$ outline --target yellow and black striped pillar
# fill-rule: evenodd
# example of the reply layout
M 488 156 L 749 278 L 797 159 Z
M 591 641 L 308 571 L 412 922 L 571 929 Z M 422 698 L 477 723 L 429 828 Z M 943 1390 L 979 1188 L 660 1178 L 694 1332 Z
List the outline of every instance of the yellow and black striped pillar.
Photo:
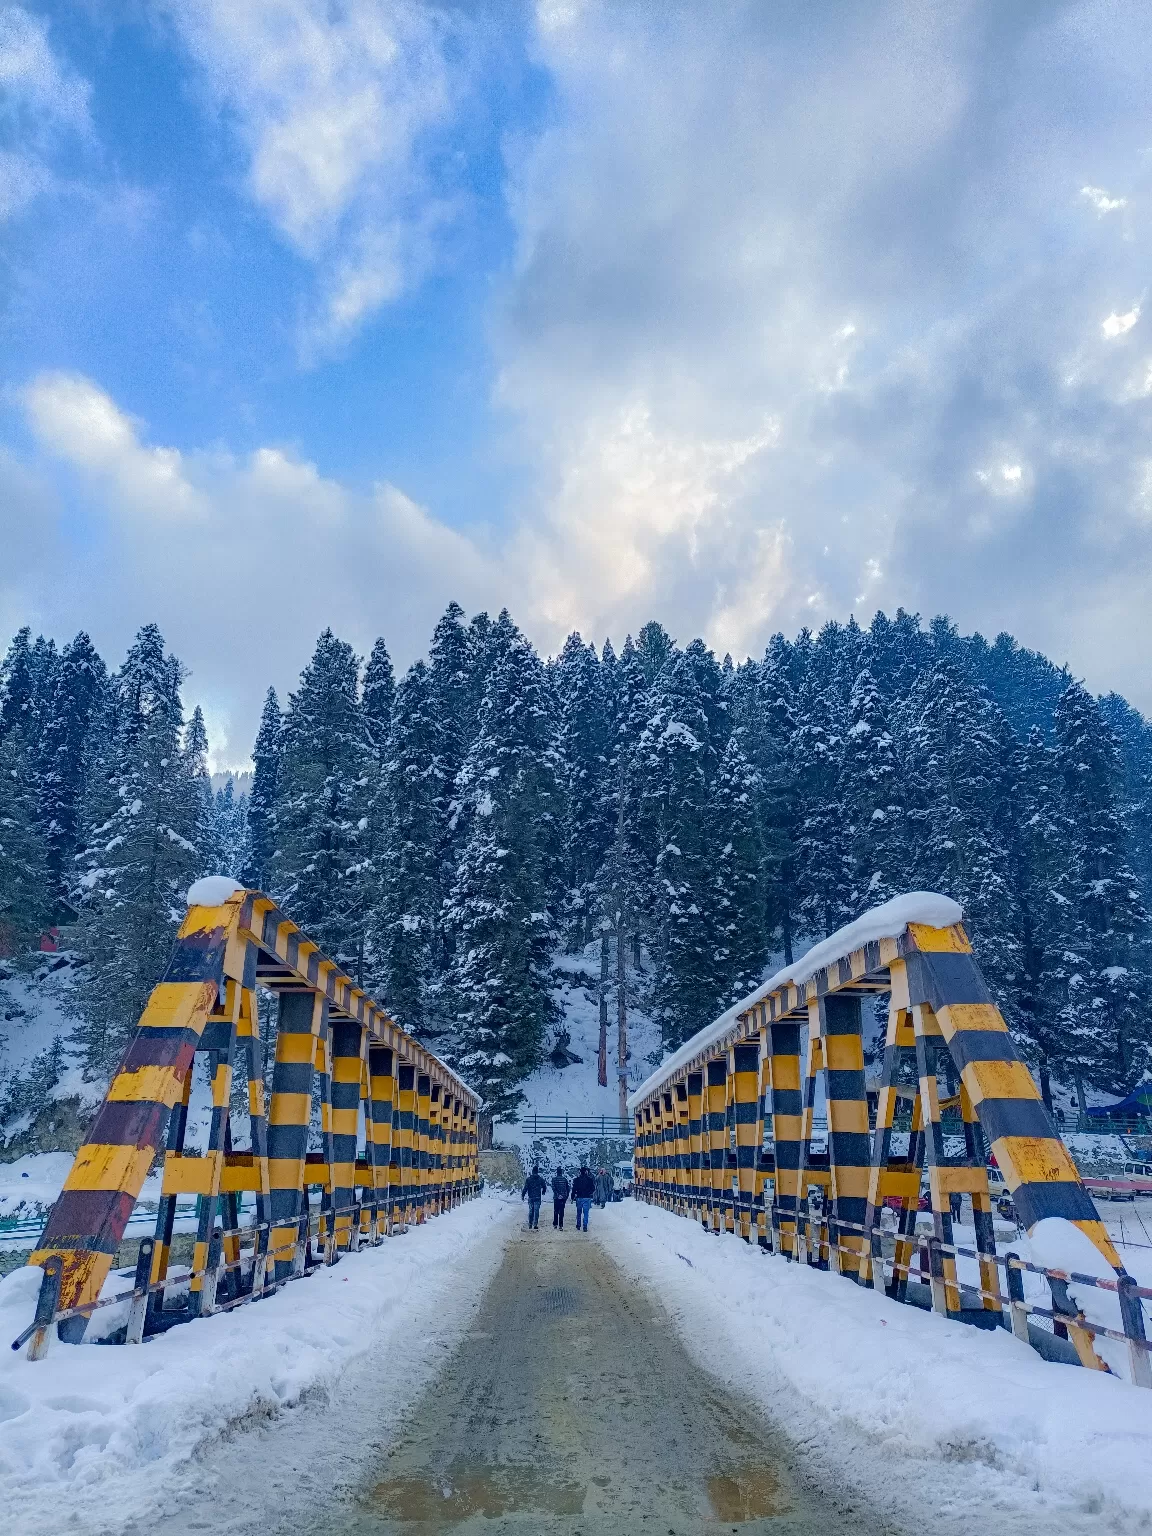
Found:
M 738 1190 L 739 1194 L 739 1231 L 745 1241 L 751 1242 L 752 1221 L 757 1159 L 762 1138 L 759 1108 L 760 1041 L 758 1036 L 733 1046 L 732 1059 Z
M 77 1156 L 29 1262 L 41 1265 L 50 1254 L 60 1256 L 63 1266 L 59 1305 L 62 1310 L 97 1300 L 153 1159 L 164 1143 L 172 1108 L 181 1102 L 199 1038 L 223 984 L 225 956 L 236 909 L 228 907 L 189 909 L 164 976 L 151 994 L 136 1031 L 117 1068 L 108 1093 Z M 85 1331 L 84 1319 L 73 1319 L 60 1326 L 61 1337 L 78 1341 Z
M 830 1244 L 838 1245 L 839 1271 L 859 1281 L 867 1212 L 870 1165 L 869 1129 L 863 1053 L 860 996 L 842 992 L 821 997 L 809 1008 L 823 1041 L 824 1076 L 827 1105 L 831 1207 Z
M 270 1255 L 275 1265 L 275 1279 L 284 1280 L 291 1274 L 300 1218 L 303 1211 L 304 1185 L 317 1045 L 321 1029 L 326 1027 L 327 999 L 318 993 L 300 991 L 280 993 L 268 1134 L 271 1232 Z
M 419 1224 L 427 1218 L 428 1196 L 430 1177 L 429 1153 L 430 1079 L 427 1073 L 417 1073 L 416 1155 L 417 1178 L 416 1187 L 417 1192 L 416 1219 Z
M 392 1211 L 389 1167 L 392 1159 L 394 1076 L 394 1054 L 391 1047 L 371 1041 L 369 1045 L 370 1097 L 366 1135 L 369 1159 L 374 1171 L 374 1189 L 377 1202 L 377 1232 L 382 1236 L 390 1232 Z
M 702 1220 L 702 1214 L 705 1208 L 703 1197 L 704 1160 L 703 1107 L 703 1073 L 695 1072 L 688 1075 L 686 1082 L 688 1113 L 688 1167 L 689 1213 L 698 1220 Z
M 709 1222 L 711 1231 L 718 1233 L 722 1230 L 725 1206 L 725 1183 L 728 1179 L 727 1158 L 729 1139 L 727 1113 L 727 1064 L 724 1056 L 711 1058 L 706 1065 L 706 1078 L 709 1144 Z
M 395 1122 L 395 1133 L 399 1156 L 402 1223 L 407 1226 L 415 1220 L 417 1167 L 415 1159 L 416 1111 L 416 1070 L 414 1065 L 401 1061 L 398 1067 L 397 1076 L 398 1089 Z
M 349 1209 L 355 1201 L 356 1183 L 356 1165 L 365 1031 L 359 1022 L 336 1019 L 331 1026 L 332 1054 L 331 1110 L 332 1178 L 334 1208 L 336 1212 L 335 1233 L 338 1252 L 347 1249 L 351 1238 L 353 1214 Z
M 796 1252 L 800 1169 L 801 1163 L 802 1103 L 800 1084 L 800 1025 L 793 1019 L 773 1021 L 768 1030 L 771 1065 L 771 1099 L 774 1157 L 774 1196 L 772 1204 L 772 1217 L 777 1251 L 794 1257 Z

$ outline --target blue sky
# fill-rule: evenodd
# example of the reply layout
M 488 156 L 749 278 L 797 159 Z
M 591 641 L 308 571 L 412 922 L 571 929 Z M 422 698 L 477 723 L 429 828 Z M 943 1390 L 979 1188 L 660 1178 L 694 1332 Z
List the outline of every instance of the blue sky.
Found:
M 1150 33 L 1137 6 L 1100 3 L 709 3 L 573 0 L 454 5 L 311 0 L 0 3 L 0 624 L 30 623 L 63 639 L 83 625 L 113 663 L 139 625 L 155 617 L 191 670 L 187 694 L 206 706 L 219 763 L 243 763 L 264 687 L 288 688 L 326 622 L 363 650 L 382 632 L 402 666 L 421 653 L 446 601 L 511 610 L 541 647 L 555 648 L 573 626 L 599 641 L 659 616 L 681 640 L 701 632 L 722 651 L 757 653 L 772 632 L 902 605 L 993 634 L 1004 629 L 1149 709 L 1147 598 L 1152 517 L 1152 341 L 1147 334 Z

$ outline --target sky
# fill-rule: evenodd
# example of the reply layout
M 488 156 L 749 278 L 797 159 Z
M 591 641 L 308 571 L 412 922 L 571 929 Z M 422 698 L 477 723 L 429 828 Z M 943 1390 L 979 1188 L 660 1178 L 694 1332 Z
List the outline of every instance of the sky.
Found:
M 190 671 L 184 697 L 205 707 L 217 767 L 246 763 L 265 687 L 289 691 L 325 625 L 365 653 L 382 633 L 400 669 L 421 655 L 447 602 L 511 613 L 545 652 L 576 628 L 598 644 L 658 617 L 682 643 L 700 633 L 722 654 L 758 655 L 771 634 L 901 607 L 993 636 L 1003 630 L 1151 711 L 1152 311 L 1149 307 L 1152 28 L 1129 2 L 692 0 L 354 0 L 0 0 L 0 633 L 27 623 L 62 642 L 83 627 L 114 666 L 140 625 L 155 620 Z

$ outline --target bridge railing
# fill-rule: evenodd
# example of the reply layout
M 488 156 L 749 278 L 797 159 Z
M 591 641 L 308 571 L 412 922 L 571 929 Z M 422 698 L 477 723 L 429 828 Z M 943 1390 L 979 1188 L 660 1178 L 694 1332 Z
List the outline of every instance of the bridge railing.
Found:
M 154 1161 L 161 1172 L 161 1191 L 146 1272 L 138 1274 L 136 1289 L 146 1293 L 144 1335 L 213 1309 L 216 1273 L 243 1274 L 240 1243 L 252 1233 L 249 1300 L 298 1275 L 302 1219 L 312 1220 L 310 1190 L 318 1189 L 324 1243 L 334 1257 L 359 1245 L 362 1229 L 375 1242 L 399 1225 L 422 1222 L 477 1192 L 478 1098 L 459 1077 L 406 1033 L 263 894 L 214 879 L 194 885 L 167 972 L 153 991 L 29 1262 L 44 1268 L 37 1325 L 41 1333 L 55 1322 L 61 1340 L 80 1342 Z M 163 1303 L 179 1199 L 197 1196 L 197 1224 L 183 1317 L 170 1317 Z M 186 1147 L 193 1068 L 198 1055 L 205 1059 L 213 1107 L 206 1149 Z M 265 1067 L 256 996 L 258 986 L 278 994 L 269 1104 L 265 1104 Z M 238 1068 L 247 1080 L 248 1149 L 233 1147 L 232 1079 Z M 254 1195 L 255 1222 L 242 1228 L 238 1196 Z M 217 1234 L 223 1260 L 212 1259 Z M 34 1358 L 47 1345 L 34 1338 Z
M 624 1140 L 632 1143 L 636 1129 L 631 1119 L 612 1116 L 583 1116 L 564 1114 L 538 1114 L 530 1112 L 522 1116 L 518 1127 L 525 1133 L 543 1138 Z
M 956 904 L 931 893 L 915 893 L 876 909 L 818 946 L 681 1047 L 629 1100 L 637 1129 L 634 1162 L 637 1197 L 698 1220 L 711 1232 L 733 1232 L 791 1260 L 830 1269 L 905 1302 L 923 1180 L 927 1175 L 932 1233 L 927 1249 L 932 1307 L 950 1318 L 1011 1328 L 1019 1310 L 1011 1286 L 1019 1268 L 1006 1267 L 1009 1297 L 1002 1295 L 988 1166 L 993 1155 L 1019 1219 L 1029 1232 L 1045 1217 L 1063 1217 L 1089 1239 L 1115 1274 L 1125 1312 L 1125 1337 L 1136 1338 L 1146 1385 L 1141 1294 L 1127 1273 L 978 968 Z M 880 1081 L 871 1118 L 864 1072 L 862 1004 L 870 995 L 887 993 L 889 1004 Z M 1106 1369 L 1092 1345 L 1095 1329 L 1068 1303 L 1061 1270 L 1047 1271 L 1057 1319 L 1086 1367 Z M 952 1210 L 957 1196 L 970 1198 L 980 1282 L 974 1293 L 958 1281 Z M 822 1079 L 829 1123 L 818 1152 L 813 1112 Z M 897 1119 L 909 1125 L 907 1149 L 893 1145 Z M 884 1208 L 895 1211 L 896 1233 L 881 1228 Z M 964 1307 L 964 1291 L 976 1296 L 976 1314 Z M 822 1191 L 819 1215 L 809 1197 L 813 1187 Z M 883 1237 L 894 1239 L 892 1259 L 883 1253 Z M 944 1113 L 960 1117 L 946 1136 Z

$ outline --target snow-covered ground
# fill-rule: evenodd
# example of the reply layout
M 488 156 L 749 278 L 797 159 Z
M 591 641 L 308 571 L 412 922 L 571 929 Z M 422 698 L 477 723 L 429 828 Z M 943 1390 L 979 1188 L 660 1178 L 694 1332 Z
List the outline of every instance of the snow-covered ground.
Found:
M 599 973 L 599 948 L 592 944 L 584 954 L 557 956 L 557 969 L 562 980 L 556 994 L 564 1014 L 564 1025 L 570 1036 L 568 1050 L 582 1060 L 560 1069 L 547 1062 L 521 1084 L 525 1099 L 516 1123 L 499 1123 L 494 1130 L 498 1142 L 509 1145 L 529 1144 L 534 1138 L 520 1129 L 519 1117 L 532 1114 L 601 1117 L 616 1121 L 619 1116 L 616 1051 L 617 1031 L 614 994 L 610 999 L 608 1030 L 608 1085 L 602 1088 L 596 1080 L 599 1037 L 598 977 Z M 651 1057 L 659 1048 L 659 1031 L 643 1011 L 629 1007 L 629 1088 L 636 1086 L 651 1070 Z
M 1152 1393 L 1099 1373 L 1048 1363 L 1005 1331 L 981 1332 L 859 1289 L 841 1277 L 794 1265 L 655 1208 L 628 1201 L 598 1214 L 597 1235 L 628 1274 L 657 1293 L 698 1362 L 765 1410 L 796 1443 L 816 1478 L 838 1477 L 900 1523 L 946 1536 L 975 1529 L 1017 1533 L 1136 1532 L 1152 1527 Z
M 138 1347 L 67 1346 L 54 1343 L 46 1360 L 32 1364 L 7 1346 L 31 1319 L 40 1270 L 22 1269 L 0 1283 L 0 1501 L 5 1528 L 25 1536 L 48 1536 L 66 1528 L 78 1536 L 117 1531 L 131 1518 L 145 1521 L 197 1450 L 239 1422 L 273 1417 L 308 1393 L 327 1390 L 355 1359 L 371 1349 L 387 1355 L 386 1392 L 374 1394 L 370 1415 L 374 1433 L 386 1428 L 429 1380 L 463 1333 L 500 1259 L 504 1243 L 521 1218 L 520 1204 L 491 1195 L 289 1285 L 266 1301 L 181 1326 Z

